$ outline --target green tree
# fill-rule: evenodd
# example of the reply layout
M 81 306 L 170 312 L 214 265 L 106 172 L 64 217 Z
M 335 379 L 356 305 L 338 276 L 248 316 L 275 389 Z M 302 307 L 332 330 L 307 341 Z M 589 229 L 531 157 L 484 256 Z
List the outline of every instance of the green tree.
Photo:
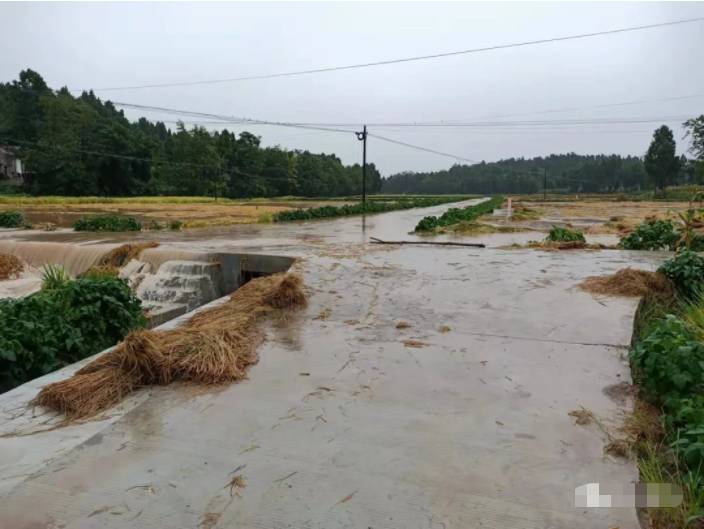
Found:
M 663 125 L 654 132 L 652 141 L 644 158 L 644 165 L 646 172 L 654 183 L 656 192 L 659 188 L 664 194 L 667 186 L 674 183 L 680 167 L 680 161 L 676 155 L 676 146 L 672 131 L 669 127 Z
M 698 183 L 704 183 L 704 113 L 698 117 L 686 121 L 684 125 L 687 130 L 685 136 L 691 138 L 691 145 L 689 151 L 694 155 L 695 159 L 693 163 L 693 178 Z

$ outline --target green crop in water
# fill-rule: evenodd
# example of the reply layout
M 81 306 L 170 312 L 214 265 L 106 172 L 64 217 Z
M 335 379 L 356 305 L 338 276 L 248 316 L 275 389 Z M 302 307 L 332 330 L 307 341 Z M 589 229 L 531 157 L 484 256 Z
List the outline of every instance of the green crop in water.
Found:
M 546 237 L 546 241 L 555 242 L 586 242 L 583 232 L 563 227 L 554 226 L 552 228 Z
M 142 228 L 141 223 L 132 217 L 117 215 L 99 215 L 97 216 L 90 216 L 79 219 L 74 225 L 74 231 L 106 231 L 110 232 L 133 231 L 140 231 Z
M 495 209 L 501 206 L 504 197 L 494 197 L 489 200 L 473 205 L 462 208 L 450 208 L 439 217 L 433 216 L 427 216 L 420 220 L 415 229 L 416 232 L 428 232 L 440 227 L 444 227 L 463 222 L 472 221 L 483 215 L 490 213 Z

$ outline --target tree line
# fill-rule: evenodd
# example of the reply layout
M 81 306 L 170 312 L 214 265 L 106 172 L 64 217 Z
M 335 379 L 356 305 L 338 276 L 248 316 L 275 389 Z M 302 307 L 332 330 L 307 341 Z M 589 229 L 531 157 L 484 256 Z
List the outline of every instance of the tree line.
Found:
M 362 168 L 359 164 L 345 166 L 335 154 L 317 154 L 306 151 L 261 146 L 261 138 L 248 132 L 236 134 L 227 130 L 212 132 L 196 126 L 189 130 L 180 122 L 173 131 L 160 121 L 153 122 L 143 118 L 131 123 L 110 101 L 102 101 L 90 91 L 75 97 L 65 88 L 54 91 L 48 87 L 41 75 L 31 70 L 23 70 L 16 81 L 0 84 L 0 144 L 15 146 L 25 166 L 25 191 L 33 194 L 130 196 L 135 195 L 203 195 L 237 197 L 354 195 L 361 193 Z M 373 164 L 367 164 L 367 189 L 371 194 L 380 190 L 382 177 Z
M 431 172 L 404 172 L 392 175 L 383 181 L 382 193 L 430 193 L 435 194 L 452 193 L 456 194 L 475 193 L 487 194 L 500 193 L 537 193 L 546 188 L 552 192 L 589 193 L 628 192 L 652 189 L 662 193 L 668 186 L 695 184 L 704 184 L 704 115 L 684 122 L 691 145 L 689 151 L 694 157 L 676 156 L 676 143 L 671 129 L 664 125 L 657 129 L 644 157 L 612 155 L 580 155 L 573 153 L 531 158 L 512 158 L 489 163 L 482 162 L 474 165 L 455 165 L 447 170 Z
M 0 145 L 10 145 L 17 149 L 25 167 L 24 190 L 32 194 L 125 196 L 136 195 L 204 195 L 232 197 L 303 196 L 343 196 L 360 194 L 362 169 L 359 164 L 344 165 L 336 155 L 262 146 L 260 137 L 248 132 L 234 133 L 227 130 L 212 132 L 197 126 L 189 129 L 181 122 L 172 130 L 160 121 L 153 122 L 143 118 L 132 122 L 109 101 L 102 101 L 90 91 L 75 97 L 65 88 L 53 91 L 38 73 L 28 69 L 20 72 L 18 80 L 0 84 Z M 685 122 L 692 158 L 675 156 L 675 141 L 671 130 L 665 126 L 658 128 L 645 156 L 559 154 L 529 159 L 515 158 L 471 165 L 456 165 L 446 170 L 431 172 L 402 172 L 383 179 L 373 163 L 367 165 L 367 191 L 400 194 L 465 194 L 534 193 L 542 191 L 545 184 L 551 192 L 627 192 L 685 184 L 704 184 L 704 119 L 703 115 Z

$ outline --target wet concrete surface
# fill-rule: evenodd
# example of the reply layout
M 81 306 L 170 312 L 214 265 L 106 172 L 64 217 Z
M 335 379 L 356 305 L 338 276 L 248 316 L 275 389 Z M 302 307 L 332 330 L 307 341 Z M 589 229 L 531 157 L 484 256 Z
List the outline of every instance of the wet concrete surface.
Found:
M 414 246 L 394 247 L 365 244 L 369 236 L 401 239 L 428 210 L 409 210 L 370 217 L 291 225 L 239 226 L 198 239 L 193 233 L 163 234 L 163 244 L 194 250 L 248 250 L 296 256 L 310 294 L 310 306 L 283 321 L 269 322 L 260 362 L 250 370 L 250 380 L 217 389 L 178 385 L 140 391 L 96 421 L 54 429 L 53 417 L 24 408 L 42 384 L 69 376 L 75 365 L 0 396 L 0 526 L 20 529 L 124 527 L 242 528 L 582 528 L 639 527 L 634 509 L 574 509 L 574 487 L 587 483 L 626 484 L 638 479 L 634 463 L 604 455 L 605 434 L 596 424 L 576 426 L 567 413 L 582 406 L 592 411 L 605 428 L 615 431 L 631 405 L 630 400 L 609 398 L 606 388 L 631 379 L 625 358 L 636 302 L 630 299 L 595 297 L 574 288 L 586 276 L 613 272 L 628 265 L 653 270 L 663 256 L 642 252 L 602 251 L 551 252 Z M 232 490 L 228 484 L 235 475 L 242 475 L 247 486 Z M 398 320 L 409 322 L 410 328 L 396 329 Z

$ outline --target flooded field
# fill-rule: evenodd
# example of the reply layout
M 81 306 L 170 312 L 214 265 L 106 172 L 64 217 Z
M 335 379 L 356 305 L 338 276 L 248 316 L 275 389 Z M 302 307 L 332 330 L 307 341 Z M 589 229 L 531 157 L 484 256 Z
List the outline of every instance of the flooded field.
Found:
M 545 528 L 561 529 L 638 528 L 635 509 L 574 509 L 574 488 L 593 482 L 627 484 L 638 478 L 633 462 L 603 454 L 605 445 L 632 406 L 631 399 L 611 399 L 609 389 L 631 379 L 624 357 L 630 340 L 636 300 L 592 295 L 577 288 L 584 279 L 630 266 L 653 271 L 664 257 L 656 252 L 629 252 L 620 250 L 545 252 L 524 248 L 505 251 L 504 245 L 544 237 L 544 224 L 529 224 L 527 232 L 468 235 L 445 233 L 431 239 L 486 243 L 487 248 L 370 245 L 370 237 L 397 240 L 430 240 L 410 232 L 422 216 L 445 212 L 447 205 L 368 216 L 285 224 L 248 224 L 207 229 L 138 234 L 161 245 L 145 252 L 142 260 L 160 264 L 151 256 L 163 250 L 176 257 L 185 252 L 268 254 L 295 260 L 291 269 L 304 277 L 310 307 L 283 320 L 272 322 L 247 380 L 214 389 L 177 385 L 139 390 L 96 420 L 55 428 L 55 416 L 25 407 L 43 386 L 74 374 L 80 363 L 32 381 L 0 397 L 0 521 L 12 520 L 16 527 L 59 525 L 70 527 L 158 527 L 171 518 L 188 527 L 209 526 L 274 527 L 284 521 L 294 527 L 386 527 L 450 527 Z M 1 244 L 61 242 L 89 247 L 134 240 L 134 234 L 58 232 L 3 232 Z M 578 216 L 604 219 L 606 214 L 534 204 L 547 210 L 545 222 L 574 222 Z M 164 269 L 164 277 L 185 271 L 199 281 L 211 271 L 176 260 Z M 585 407 L 599 422 L 576 425 L 570 413 Z M 235 474 L 246 484 L 231 495 L 228 488 Z M 614 234 L 588 235 L 588 240 L 618 240 Z M 144 284 L 144 291 L 160 290 L 158 278 Z
M 347 203 L 343 201 L 307 200 L 274 200 L 270 201 L 258 200 L 246 201 L 222 200 L 218 202 L 211 199 L 187 200 L 183 197 L 154 197 L 153 201 L 142 199 L 107 199 L 101 202 L 98 198 L 82 201 L 79 196 L 69 200 L 44 201 L 40 199 L 24 198 L 14 200 L 10 197 L 5 197 L 0 204 L 0 211 L 19 209 L 23 211 L 29 223 L 38 225 L 50 223 L 59 227 L 70 227 L 83 216 L 101 214 L 116 214 L 132 216 L 149 228 L 151 223 L 168 223 L 172 221 L 181 221 L 184 227 L 194 228 L 258 222 L 265 220 L 272 214 L 293 209 L 315 207 L 332 204 L 339 205 Z

